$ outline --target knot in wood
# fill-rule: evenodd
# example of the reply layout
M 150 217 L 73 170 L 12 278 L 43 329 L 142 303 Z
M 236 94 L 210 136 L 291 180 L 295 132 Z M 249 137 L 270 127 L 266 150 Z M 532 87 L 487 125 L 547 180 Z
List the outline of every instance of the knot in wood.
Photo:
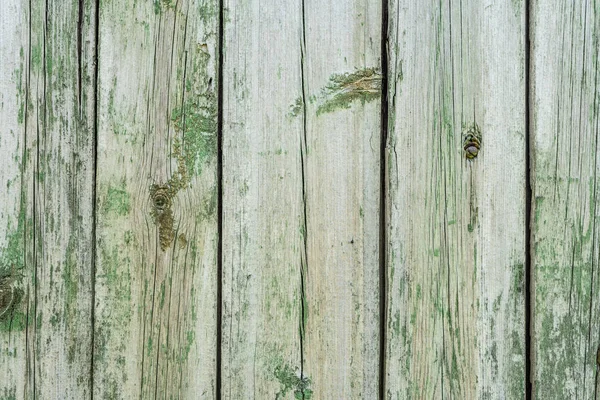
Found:
M 152 210 L 151 214 L 155 223 L 159 229 L 159 240 L 161 249 L 164 251 L 170 246 L 174 238 L 174 221 L 172 207 L 172 199 L 177 191 L 168 183 L 163 185 L 153 184 L 150 188 L 150 195 L 152 203 Z
M 171 202 L 171 200 L 168 194 L 167 190 L 161 189 L 159 189 L 154 195 L 152 201 L 153 199 L 153 204 L 156 210 L 160 212 L 164 211 L 165 209 L 170 208 Z
M 465 157 L 470 160 L 476 159 L 481 148 L 481 133 L 478 126 L 475 123 L 467 129 L 464 135 L 463 146 L 465 153 Z
M 18 289 L 16 289 L 12 283 L 12 280 L 10 276 L 6 276 L 4 277 L 0 277 L 0 322 L 5 316 L 10 314 L 10 312 L 18 302 L 21 296 Z

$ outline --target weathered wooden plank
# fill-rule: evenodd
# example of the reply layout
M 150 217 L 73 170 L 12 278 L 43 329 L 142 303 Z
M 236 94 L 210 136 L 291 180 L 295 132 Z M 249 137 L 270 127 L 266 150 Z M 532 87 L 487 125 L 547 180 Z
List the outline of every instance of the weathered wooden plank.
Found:
M 378 392 L 379 356 L 379 242 L 380 94 L 381 88 L 380 59 L 381 5 L 350 1 L 260 4 L 247 1 L 225 2 L 226 15 L 224 56 L 223 251 L 223 392 L 224 398 L 375 398 Z
M 381 144 L 381 53 L 382 11 L 381 2 L 350 0 L 307 0 L 303 2 L 304 36 L 303 76 L 306 104 L 304 142 L 304 189 L 305 193 L 307 261 L 305 283 L 305 334 L 304 355 L 305 375 L 313 380 L 312 389 L 317 399 L 377 399 L 379 391 L 380 315 L 379 311 Z
M 393 0 L 389 4 L 389 133 L 387 147 L 387 283 L 385 396 L 390 399 L 433 398 L 487 399 L 524 398 L 525 385 L 524 290 L 525 233 L 525 10 L 523 1 L 470 2 Z M 466 159 L 464 144 L 475 158 Z
M 33 172 L 26 156 L 27 142 L 25 120 L 28 97 L 29 41 L 29 5 L 17 0 L 0 2 L 0 78 L 0 184 L 2 188 L 0 192 L 0 398 L 22 398 L 33 393 L 31 364 L 33 353 L 27 349 L 27 333 L 33 325 L 29 325 L 30 312 L 34 313 L 34 308 L 28 304 L 30 290 L 35 268 L 31 260 L 33 210 L 31 187 L 33 183 Z M 27 256 L 25 258 L 26 246 L 29 246 Z
M 600 213 L 596 206 L 598 194 L 598 151 L 599 109 L 598 66 L 600 22 L 600 5 L 596 1 L 586 0 L 577 2 L 540 0 L 532 3 L 532 80 L 532 211 L 533 331 L 533 379 L 535 398 L 554 399 L 597 399 L 598 369 L 597 351 L 600 345 L 600 281 L 598 263 L 599 253 L 597 219 Z
M 301 380 L 302 362 L 301 356 L 303 267 L 305 258 L 304 233 L 304 211 L 302 186 L 303 128 L 301 48 L 302 32 L 302 16 L 299 2 L 285 0 L 257 2 L 248 0 L 227 0 L 225 4 L 223 71 L 223 251 L 222 393 L 223 399 L 262 398 L 293 399 L 302 394 Z
M 123 1 L 100 1 L 97 208 L 97 252 L 94 365 L 94 395 L 99 398 L 214 398 L 216 394 L 217 310 L 217 117 L 218 2 L 210 0 L 135 2 Z
M 2 301 L 2 342 L 0 395 L 9 398 L 84 398 L 89 396 L 91 387 L 91 309 L 93 240 L 94 126 L 93 118 L 94 100 L 93 74 L 95 5 L 93 1 L 9 1 L 2 4 L 2 25 L 10 39 L 3 43 L 3 60 L 7 60 L 0 72 L 1 79 L 6 88 L 2 109 L 2 136 L 3 146 L 2 169 L 8 190 L 2 193 L 4 241 L 0 258 Z

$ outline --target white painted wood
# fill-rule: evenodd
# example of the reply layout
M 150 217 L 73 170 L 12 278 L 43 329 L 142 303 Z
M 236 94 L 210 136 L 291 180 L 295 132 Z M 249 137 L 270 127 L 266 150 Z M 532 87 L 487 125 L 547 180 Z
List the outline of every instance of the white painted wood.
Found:
M 525 397 L 524 283 L 525 239 L 525 9 L 524 1 L 469 2 L 393 0 L 389 4 L 389 133 L 387 147 L 387 271 L 386 352 L 385 398 L 515 399 Z M 466 134 L 476 124 L 482 136 L 481 149 L 474 160 L 466 160 L 463 144 Z
M 300 3 L 286 0 L 278 1 L 256 2 L 245 0 L 227 0 L 225 6 L 223 85 L 223 247 L 222 399 L 256 398 L 296 399 L 296 391 L 301 395 L 302 309 L 302 272 L 305 261 L 303 192 L 302 187 L 303 128 L 301 47 L 302 23 Z
M 378 391 L 379 359 L 379 243 L 380 129 L 379 125 L 381 78 L 379 69 L 381 20 L 381 6 L 352 2 L 270 4 L 241 1 L 225 2 L 226 16 L 224 58 L 223 251 L 223 397 L 227 398 L 376 398 Z
M 211 399 L 216 397 L 217 316 L 217 156 L 217 116 L 218 2 L 189 0 L 174 2 L 100 1 L 98 109 L 97 238 L 94 369 L 94 396 L 100 398 L 166 398 Z
M 3 309 L 0 394 L 6 398 L 85 398 L 91 394 L 91 295 L 92 291 L 94 138 L 93 101 L 94 7 L 92 3 L 73 1 L 41 1 L 23 2 L 9 1 L 2 4 L 2 24 L 7 36 L 2 35 L 3 59 L 0 75 L 3 86 L 2 117 L 2 173 L 9 190 L 2 193 L 4 240 L 0 257 L 4 278 L 2 292 L 10 292 L 11 304 Z
M 305 287 L 306 306 L 305 375 L 312 379 L 315 399 L 377 399 L 379 392 L 380 314 L 379 310 L 380 234 L 381 139 L 381 50 L 382 10 L 381 3 L 352 0 L 308 1 L 304 1 L 304 54 L 303 67 L 306 108 L 305 156 L 304 160 L 307 232 L 307 261 Z
M 29 46 L 29 6 L 21 1 L 0 1 L 0 106 L 0 201 L 0 398 L 22 398 L 33 393 L 32 379 L 34 374 L 28 372 L 33 355 L 32 349 L 28 352 L 27 340 L 29 311 L 33 312 L 33 301 L 28 302 L 34 267 L 31 263 L 31 246 L 26 253 L 26 247 L 31 241 L 33 231 L 31 226 L 33 213 L 31 188 L 33 180 L 33 173 L 30 162 L 26 158 L 27 143 L 25 121 L 28 88 Z
M 600 282 L 598 234 L 596 224 L 600 211 L 596 205 L 598 193 L 598 149 L 599 109 L 598 68 L 600 12 L 595 1 L 552 1 L 540 0 L 533 3 L 532 12 L 531 86 L 532 126 L 532 237 L 533 305 L 532 345 L 533 381 L 535 398 L 564 398 L 595 399 L 599 396 L 598 377 L 600 362 L 597 357 L 600 341 Z

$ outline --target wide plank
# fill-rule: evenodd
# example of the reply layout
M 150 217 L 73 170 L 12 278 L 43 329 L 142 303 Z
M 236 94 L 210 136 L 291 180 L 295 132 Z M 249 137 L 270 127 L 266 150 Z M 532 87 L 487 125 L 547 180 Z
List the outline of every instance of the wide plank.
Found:
M 525 67 L 525 1 L 507 0 L 490 2 L 421 1 L 393 0 L 389 2 L 388 52 L 389 56 L 389 130 L 386 147 L 387 196 L 386 201 L 386 250 L 385 399 L 435 398 L 470 399 L 516 399 L 525 397 L 525 293 L 524 289 L 526 184 Z
M 240 0 L 225 2 L 223 140 L 223 397 L 228 398 L 377 398 L 379 387 L 379 234 L 381 51 L 381 5 L 354 1 L 261 4 Z
M 304 352 L 305 377 L 312 379 L 312 389 L 317 399 L 378 399 L 380 387 L 380 228 L 381 161 L 382 25 L 382 2 L 351 0 L 304 0 L 303 5 L 303 82 L 305 107 L 304 156 L 303 160 L 305 204 L 307 261 L 304 288 L 306 322 Z
M 2 102 L 2 179 L 9 189 L 1 194 L 3 239 L 0 257 L 1 326 L 0 335 L 0 394 L 6 398 L 61 398 L 78 399 L 88 397 L 91 391 L 91 377 L 94 185 L 94 96 L 95 2 L 91 1 L 8 1 L 2 3 L 2 65 L 0 74 L 5 98 Z
M 216 397 L 217 355 L 217 263 L 218 235 L 217 141 L 218 1 L 201 0 L 138 2 L 101 0 L 99 24 L 97 221 L 96 248 L 94 358 L 94 397 L 107 399 L 158 398 L 211 399 Z
M 222 398 L 234 400 L 243 398 L 266 399 L 295 399 L 303 393 L 302 350 L 303 318 L 303 278 L 306 257 L 304 235 L 304 207 L 302 187 L 303 134 L 301 29 L 302 24 L 300 3 L 287 0 L 259 2 L 248 0 L 228 0 L 224 3 L 225 15 L 223 59 L 223 248 L 222 387 Z

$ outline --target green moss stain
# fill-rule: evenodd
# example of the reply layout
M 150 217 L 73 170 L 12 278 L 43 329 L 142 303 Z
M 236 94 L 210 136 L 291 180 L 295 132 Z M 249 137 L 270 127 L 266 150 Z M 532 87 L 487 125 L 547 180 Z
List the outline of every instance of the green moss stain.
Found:
M 6 245 L 0 249 L 0 331 L 12 331 L 25 329 L 25 320 L 21 305 L 24 295 L 21 282 L 23 277 L 24 259 L 24 242 L 26 230 L 25 208 L 21 200 L 20 211 L 15 225 L 13 220 L 9 220 L 6 227 L 7 234 L 6 241 Z
M 0 248 L 0 277 L 13 273 L 23 268 L 24 266 L 24 244 L 25 222 L 25 213 L 23 205 L 21 203 L 21 210 L 17 219 L 17 224 L 15 227 L 9 219 L 6 231 L 7 230 L 9 232 L 7 236 L 7 244 L 2 248 Z
M 186 77 L 183 87 L 183 104 L 172 111 L 171 120 L 177 136 L 173 142 L 171 157 L 177 163 L 177 171 L 164 183 L 155 183 L 150 186 L 150 195 L 152 202 L 151 215 L 159 230 L 159 238 L 161 249 L 165 251 L 175 239 L 173 201 L 179 191 L 190 187 L 194 176 L 201 175 L 205 167 L 216 158 L 217 148 L 217 101 L 212 80 L 207 73 L 210 58 L 205 45 L 198 45 L 194 51 L 193 63 L 187 68 Z M 204 199 L 200 215 L 207 218 L 215 214 L 217 204 L 217 195 L 215 187 Z M 214 173 L 214 168 L 210 170 Z
M 175 10 L 176 6 L 174 0 L 153 0 L 154 12 L 154 13 L 158 15 L 159 14 L 164 10 Z
M 125 354 L 128 346 L 128 333 L 135 306 L 132 300 L 132 279 L 130 271 L 132 270 L 132 262 L 129 256 L 132 248 L 138 248 L 139 244 L 129 231 L 125 231 L 122 237 L 109 238 L 100 236 L 98 243 L 99 268 L 97 278 L 98 282 L 104 287 L 110 288 L 104 301 L 111 306 L 99 312 L 94 334 L 94 357 L 96 369 L 104 368 L 107 362 L 113 358 L 115 354 Z M 127 382 L 126 371 L 122 370 L 107 370 L 103 387 L 103 398 L 115 398 L 120 382 Z
M 276 394 L 275 399 L 284 399 L 288 392 L 293 391 L 295 400 L 310 400 L 314 392 L 310 389 L 311 381 L 308 377 L 301 377 L 298 369 L 293 369 L 289 364 L 279 364 L 274 371 L 274 375 L 280 384 L 280 390 Z
M 106 214 L 112 214 L 122 216 L 129 214 L 130 210 L 130 196 L 126 189 L 125 182 L 124 179 L 118 186 L 114 185 L 108 186 L 104 203 L 102 207 L 102 211 Z
M 188 99 L 182 107 L 177 108 L 173 111 L 172 118 L 176 131 L 182 135 L 180 156 L 183 158 L 188 173 L 196 175 L 200 175 L 204 164 L 215 157 L 217 148 L 217 104 L 213 94 L 207 94 L 205 98 L 194 96 Z
M 298 97 L 292 105 L 290 105 L 290 109 L 289 114 L 290 117 L 295 117 L 301 114 L 304 108 L 304 105 L 302 97 Z
M 23 297 L 23 291 L 16 284 L 15 278 L 11 275 L 7 275 L 3 276 L 0 276 L 0 331 L 9 332 L 9 331 L 24 330 L 26 322 L 26 317 L 24 313 L 20 311 L 19 306 Z
M 31 63 L 35 70 L 39 70 L 42 64 L 42 56 L 41 47 L 39 46 L 32 46 L 31 53 Z
M 16 389 L 15 387 L 11 387 L 9 388 L 5 388 L 0 395 L 0 400 L 17 400 L 16 393 Z
M 381 89 L 382 75 L 374 68 L 366 68 L 353 73 L 335 74 L 330 77 L 329 82 L 322 91 L 321 96 L 321 103 L 317 109 L 317 115 L 333 112 L 342 109 L 349 109 L 352 103 L 358 100 L 362 101 L 363 103 L 373 101 L 381 97 Z

